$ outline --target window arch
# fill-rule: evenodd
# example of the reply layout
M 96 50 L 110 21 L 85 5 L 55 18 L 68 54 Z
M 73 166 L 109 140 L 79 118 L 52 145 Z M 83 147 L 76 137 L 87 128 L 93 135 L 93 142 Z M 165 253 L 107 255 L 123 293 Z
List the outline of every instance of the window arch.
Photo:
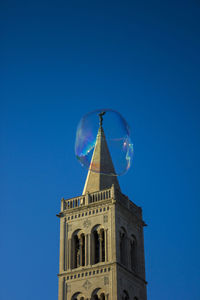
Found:
M 100 228 L 99 231 L 99 248 L 100 246 L 99 256 L 100 258 L 99 257 L 100 262 L 104 262 L 105 260 L 105 232 L 103 228 Z
M 100 298 L 100 300 L 105 300 L 105 294 L 103 293 L 101 293 Z
M 130 251 L 131 265 L 131 269 L 134 271 L 138 270 L 137 269 L 137 244 L 136 239 L 134 235 L 132 235 L 130 241 Z M 135 299 L 137 300 L 137 298 Z
M 82 233 L 80 236 L 80 264 L 81 266 L 85 266 L 85 235 Z
M 122 300 L 129 300 L 130 299 L 129 296 L 128 292 L 124 290 L 122 296 Z
M 74 244 L 74 263 L 73 267 L 76 268 L 80 265 L 80 252 L 79 254 L 80 245 L 77 233 L 74 237 L 74 242 L 73 240 Z
M 94 227 L 91 234 L 92 242 L 92 264 L 97 264 L 97 263 L 105 261 L 105 232 L 103 228 L 99 225 L 98 225 Z
M 91 298 L 91 300 L 105 300 L 105 291 L 100 288 L 95 289 L 92 293 Z
M 80 266 L 84 266 L 85 264 L 85 237 L 84 233 L 80 230 L 76 230 L 72 236 L 72 268 L 76 268 Z
M 71 300 L 85 300 L 86 299 L 82 293 L 80 292 L 76 292 L 71 298 Z
M 94 249 L 93 254 L 93 262 L 94 264 L 99 263 L 100 259 L 100 244 L 98 231 L 95 229 L 93 232 L 93 244 L 94 242 L 93 249 Z
M 120 231 L 120 262 L 125 265 L 126 265 L 127 253 L 126 254 L 127 250 L 127 235 L 126 230 L 122 227 Z

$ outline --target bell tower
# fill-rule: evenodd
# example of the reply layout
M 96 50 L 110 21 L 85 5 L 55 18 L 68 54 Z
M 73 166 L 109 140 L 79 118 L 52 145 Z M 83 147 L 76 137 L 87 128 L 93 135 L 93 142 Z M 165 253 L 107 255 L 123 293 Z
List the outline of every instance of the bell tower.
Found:
M 146 287 L 145 272 L 143 228 L 145 224 L 142 218 L 142 209 L 135 204 L 126 196 L 121 191 L 109 151 L 105 135 L 102 124 L 103 118 L 103 113 L 99 114 L 100 119 L 100 123 L 95 146 L 90 166 L 83 191 L 83 194 L 74 198 L 61 200 L 61 210 L 58 216 L 60 219 L 60 240 L 59 283 L 58 300 L 147 300 Z M 114 175 L 105 175 L 109 173 Z

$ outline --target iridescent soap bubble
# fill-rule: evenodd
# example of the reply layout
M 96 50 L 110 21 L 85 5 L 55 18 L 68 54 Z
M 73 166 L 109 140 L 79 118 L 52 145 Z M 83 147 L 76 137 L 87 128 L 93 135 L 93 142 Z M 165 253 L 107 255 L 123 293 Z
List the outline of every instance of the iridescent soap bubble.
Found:
M 83 116 L 78 125 L 76 134 L 75 149 L 75 154 L 82 166 L 95 172 L 100 172 L 98 168 L 97 169 L 95 165 L 91 164 L 91 161 L 96 142 L 98 130 L 100 125 L 99 116 L 100 113 L 105 112 L 103 116 L 103 123 L 102 125 L 106 139 L 106 140 L 115 170 L 115 174 L 109 172 L 105 172 L 101 170 L 101 173 L 108 175 L 122 175 L 126 173 L 130 167 L 132 163 L 133 155 L 133 145 L 130 136 L 130 130 L 129 126 L 126 121 L 121 114 L 116 111 L 109 109 L 100 109 L 89 113 Z

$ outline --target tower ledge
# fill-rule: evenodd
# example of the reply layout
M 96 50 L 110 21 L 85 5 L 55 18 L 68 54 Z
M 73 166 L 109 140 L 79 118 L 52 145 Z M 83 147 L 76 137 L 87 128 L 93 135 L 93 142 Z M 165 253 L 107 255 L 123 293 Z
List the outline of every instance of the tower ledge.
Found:
M 110 200 L 110 201 L 118 203 L 128 210 L 132 213 L 140 220 L 142 219 L 142 209 L 131 201 L 127 196 L 123 194 L 112 185 L 112 187 L 111 188 L 98 191 L 91 193 L 87 193 L 86 195 L 82 195 L 72 198 L 68 199 L 64 199 L 64 197 L 61 201 L 61 212 L 56 216 L 61 217 L 63 216 L 67 213 L 81 209 L 85 207 L 92 207 L 93 205 L 102 204 Z M 143 226 L 147 225 L 143 221 Z

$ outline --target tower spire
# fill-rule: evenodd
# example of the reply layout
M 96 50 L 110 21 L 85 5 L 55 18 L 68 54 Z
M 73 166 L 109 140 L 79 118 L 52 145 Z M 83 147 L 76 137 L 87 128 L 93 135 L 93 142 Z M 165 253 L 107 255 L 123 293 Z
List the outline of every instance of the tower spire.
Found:
M 120 188 L 112 160 L 108 147 L 106 140 L 105 134 L 102 126 L 103 122 L 103 116 L 107 112 L 103 111 L 98 114 L 99 118 L 99 127 L 97 135 L 96 142 L 89 169 L 84 187 L 83 194 L 90 193 L 102 190 L 110 187 L 114 184 L 116 189 L 120 190 Z
M 99 118 L 99 126 L 102 127 L 103 121 L 103 114 L 104 116 L 106 112 L 104 111 L 102 111 L 102 112 L 98 114 Z

